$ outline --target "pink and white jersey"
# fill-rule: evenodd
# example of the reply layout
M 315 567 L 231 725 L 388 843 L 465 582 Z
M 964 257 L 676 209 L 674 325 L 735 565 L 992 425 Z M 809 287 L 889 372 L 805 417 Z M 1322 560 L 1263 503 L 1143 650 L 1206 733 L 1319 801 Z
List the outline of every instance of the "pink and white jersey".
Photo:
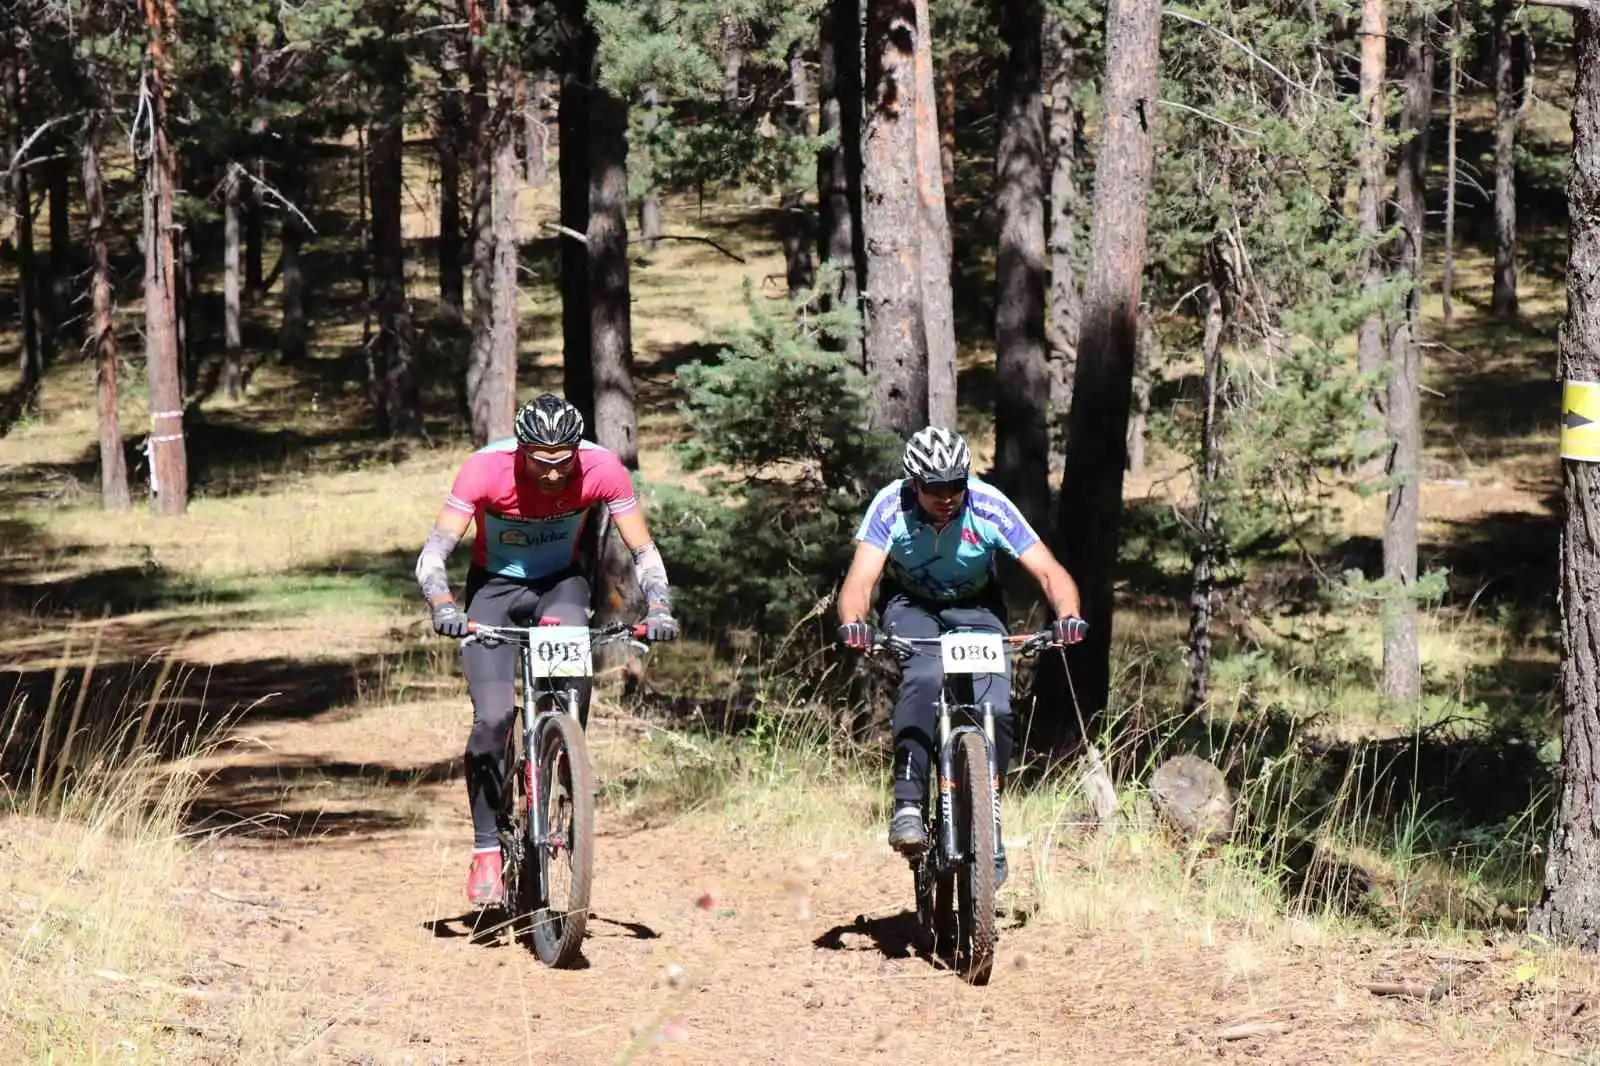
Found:
M 585 440 L 579 447 L 576 472 L 560 493 L 542 491 L 530 481 L 517 479 L 517 440 L 510 438 L 490 443 L 470 456 L 459 470 L 446 501 L 446 507 L 473 516 L 476 529 L 471 563 L 496 574 L 522 579 L 537 579 L 558 573 L 576 564 L 580 539 L 593 508 L 603 503 L 613 517 L 637 509 L 637 502 L 630 474 L 615 453 Z

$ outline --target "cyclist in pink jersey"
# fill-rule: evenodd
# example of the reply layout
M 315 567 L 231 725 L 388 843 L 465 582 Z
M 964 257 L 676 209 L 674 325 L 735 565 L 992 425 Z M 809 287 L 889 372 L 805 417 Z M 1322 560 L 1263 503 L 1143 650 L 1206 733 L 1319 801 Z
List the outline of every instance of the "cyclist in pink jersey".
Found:
M 457 638 L 466 636 L 468 620 L 499 626 L 531 619 L 563 625 L 588 625 L 591 590 L 580 557 L 584 534 L 603 505 L 633 555 L 636 576 L 647 603 L 646 635 L 651 641 L 672 640 L 678 633 L 666 571 L 636 499 L 630 475 L 616 454 L 583 439 L 584 419 L 574 406 L 548 392 L 522 406 L 516 416 L 514 437 L 491 443 L 463 463 L 417 561 L 416 576 L 439 634 Z M 495 816 L 505 779 L 504 744 L 514 716 L 515 648 L 469 644 L 463 648 L 463 664 L 473 705 L 473 723 L 466 749 L 467 785 L 476 838 L 466 887 L 473 904 L 498 903 L 504 891 Z M 462 612 L 451 591 L 445 564 L 471 524 L 476 526 Z M 584 678 L 566 680 L 577 696 L 580 720 L 586 726 L 590 683 Z

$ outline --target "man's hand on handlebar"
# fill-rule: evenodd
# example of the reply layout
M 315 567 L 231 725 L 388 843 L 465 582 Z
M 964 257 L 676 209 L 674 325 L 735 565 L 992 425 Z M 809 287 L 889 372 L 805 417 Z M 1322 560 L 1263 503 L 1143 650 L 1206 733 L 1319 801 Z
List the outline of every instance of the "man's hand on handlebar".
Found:
M 1088 627 L 1084 620 L 1076 616 L 1066 616 L 1055 620 L 1051 623 L 1050 630 L 1052 643 L 1066 645 L 1075 644 L 1083 640 Z
M 466 637 L 468 633 L 468 619 L 453 601 L 440 604 L 432 609 L 432 625 L 439 635 L 457 639 Z
M 837 630 L 839 642 L 852 649 L 860 651 L 870 650 L 874 643 L 876 636 L 873 626 L 869 623 L 863 622 L 853 622 L 841 624 Z

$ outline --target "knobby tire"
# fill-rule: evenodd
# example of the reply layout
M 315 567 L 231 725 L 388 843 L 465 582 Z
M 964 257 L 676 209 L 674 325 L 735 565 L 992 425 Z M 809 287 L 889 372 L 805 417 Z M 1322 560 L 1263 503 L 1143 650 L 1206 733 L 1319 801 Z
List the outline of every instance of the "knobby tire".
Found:
M 957 849 L 962 858 L 956 872 L 956 906 L 955 969 L 972 985 L 986 985 L 992 970 L 997 940 L 996 913 L 994 812 L 995 794 L 984 738 L 975 732 L 961 735 L 954 755 L 956 790 L 954 809 Z
M 575 717 L 564 713 L 545 719 L 540 742 L 540 802 L 544 807 L 551 846 L 539 852 L 541 897 L 533 910 L 530 933 L 534 953 L 545 964 L 555 968 L 570 966 L 579 956 L 586 930 L 592 878 L 594 834 L 594 788 L 583 730 Z M 570 874 L 570 889 L 564 902 L 549 899 L 554 870 L 564 867 Z

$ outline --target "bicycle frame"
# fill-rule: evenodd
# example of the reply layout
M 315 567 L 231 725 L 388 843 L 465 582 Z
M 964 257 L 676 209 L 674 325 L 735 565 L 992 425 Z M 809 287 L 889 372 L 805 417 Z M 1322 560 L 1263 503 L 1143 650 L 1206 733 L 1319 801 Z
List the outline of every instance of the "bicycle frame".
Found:
M 544 806 L 538 801 L 541 769 L 538 756 L 543 732 L 552 717 L 563 714 L 578 718 L 575 692 L 556 677 L 541 677 L 536 674 L 533 651 L 536 630 L 544 627 L 492 626 L 470 622 L 468 639 L 489 645 L 509 642 L 517 647 L 521 679 L 520 722 L 523 737 L 522 764 L 527 820 L 523 844 L 537 849 L 539 889 L 544 890 L 548 877 L 546 866 L 551 843 Z M 626 637 L 637 641 L 644 636 L 645 627 L 641 624 L 619 622 L 590 630 L 590 654 L 598 646 Z M 507 767 L 513 773 L 519 768 Z
M 968 858 L 957 849 L 954 810 L 955 779 L 954 752 L 963 733 L 982 734 L 988 772 L 994 788 L 994 838 L 998 846 L 1000 839 L 999 771 L 995 764 L 995 709 L 991 700 L 952 700 L 951 682 L 957 678 L 978 676 L 945 673 L 941 659 L 941 685 L 935 708 L 937 745 L 933 760 L 937 793 L 934 842 L 926 852 L 910 859 L 913 866 L 922 861 L 930 861 L 936 875 L 948 874 Z M 872 650 L 890 650 L 902 655 L 915 654 L 918 647 L 941 646 L 945 637 L 911 638 L 884 636 Z M 1051 640 L 1049 630 L 1036 633 L 1004 636 L 1001 641 L 1007 650 L 1021 656 L 1036 651 Z M 969 719 L 969 723 L 955 724 L 958 713 Z M 956 635 L 969 631 L 957 630 L 946 635 Z

